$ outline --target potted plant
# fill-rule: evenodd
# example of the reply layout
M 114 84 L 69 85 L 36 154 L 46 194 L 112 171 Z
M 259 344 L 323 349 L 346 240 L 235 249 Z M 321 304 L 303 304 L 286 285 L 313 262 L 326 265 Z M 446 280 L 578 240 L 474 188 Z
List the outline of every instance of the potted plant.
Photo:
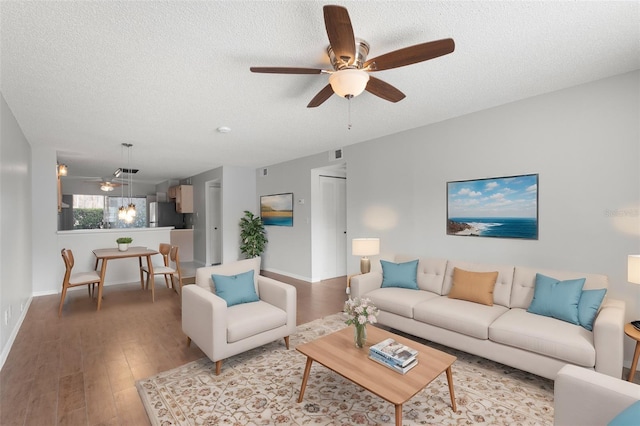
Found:
M 129 244 L 132 242 L 132 238 L 128 237 L 119 237 L 121 238 L 117 238 L 116 243 L 117 241 L 119 251 L 127 251 L 128 249 Z
M 240 223 L 241 232 L 240 235 L 242 243 L 240 247 L 241 252 L 248 258 L 254 258 L 260 256 L 264 250 L 265 246 L 268 241 L 265 234 L 264 224 L 259 216 L 255 216 L 249 211 L 244 211 L 244 217 L 241 218 Z

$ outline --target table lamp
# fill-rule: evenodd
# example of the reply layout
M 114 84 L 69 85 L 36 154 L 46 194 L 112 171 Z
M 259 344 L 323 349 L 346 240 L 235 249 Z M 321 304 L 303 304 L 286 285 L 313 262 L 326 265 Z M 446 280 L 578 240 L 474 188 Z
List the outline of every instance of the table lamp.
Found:
M 628 282 L 634 283 L 636 284 L 640 284 L 640 255 L 628 255 Z M 637 321 L 633 321 L 632 323 L 640 325 L 640 319 Z
M 370 256 L 379 254 L 380 244 L 379 238 L 356 238 L 352 240 L 352 255 L 361 256 L 360 267 L 361 273 L 364 274 L 370 272 L 371 267 L 369 258 L 366 256 Z

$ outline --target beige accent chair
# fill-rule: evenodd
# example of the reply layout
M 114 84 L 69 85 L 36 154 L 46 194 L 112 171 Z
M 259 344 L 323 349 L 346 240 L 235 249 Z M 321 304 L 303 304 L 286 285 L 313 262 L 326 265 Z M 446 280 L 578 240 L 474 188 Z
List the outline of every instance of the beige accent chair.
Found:
M 606 425 L 610 422 L 621 412 L 634 403 L 640 400 L 640 385 L 609 376 L 589 369 L 568 364 L 560 369 L 554 383 L 554 426 L 601 426 Z
M 289 336 L 296 331 L 296 287 L 260 275 L 260 257 L 215 266 L 198 268 L 196 272 L 196 285 L 185 285 L 182 290 L 182 328 L 187 337 L 187 346 L 193 341 L 216 365 L 216 374 L 220 374 L 222 360 L 284 337 L 285 346 L 289 349 Z M 254 269 L 254 284 L 260 300 L 256 302 L 244 303 L 228 307 L 226 301 L 215 294 L 215 289 L 211 274 L 231 276 Z

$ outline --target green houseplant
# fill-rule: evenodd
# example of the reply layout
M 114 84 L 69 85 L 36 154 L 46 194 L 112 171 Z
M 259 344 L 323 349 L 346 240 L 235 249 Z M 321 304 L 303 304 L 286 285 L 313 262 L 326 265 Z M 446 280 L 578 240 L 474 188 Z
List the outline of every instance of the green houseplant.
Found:
M 252 258 L 260 256 L 264 250 L 268 241 L 265 234 L 264 224 L 259 216 L 255 216 L 249 211 L 244 211 L 244 217 L 241 218 L 240 223 L 240 227 L 241 231 L 240 235 L 242 243 L 240 247 L 241 252 L 248 258 Z
M 120 237 L 115 241 L 117 242 L 119 251 L 125 251 L 128 249 L 128 245 L 133 241 L 132 238 L 128 237 Z

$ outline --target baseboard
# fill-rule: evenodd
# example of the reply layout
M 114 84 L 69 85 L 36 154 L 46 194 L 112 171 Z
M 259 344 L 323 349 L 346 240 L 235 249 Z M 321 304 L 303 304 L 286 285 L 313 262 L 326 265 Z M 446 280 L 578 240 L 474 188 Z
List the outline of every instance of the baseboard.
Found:
M 286 276 L 291 278 L 300 280 L 308 282 L 312 282 L 311 278 L 309 277 L 302 276 L 285 271 L 277 270 L 279 269 L 269 268 L 264 268 L 265 271 L 277 274 Z
M 4 349 L 0 355 L 0 369 L 1 371 L 7 358 L 10 352 L 24 320 L 29 309 L 33 296 L 31 296 L 27 300 L 16 325 L 13 330 L 6 344 Z

